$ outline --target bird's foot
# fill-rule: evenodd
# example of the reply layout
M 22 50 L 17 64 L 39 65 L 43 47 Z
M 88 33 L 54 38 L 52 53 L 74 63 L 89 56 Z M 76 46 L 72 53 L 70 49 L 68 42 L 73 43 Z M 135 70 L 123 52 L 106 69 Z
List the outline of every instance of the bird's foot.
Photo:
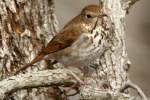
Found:
M 71 71 L 68 72 L 76 79 L 79 84 L 80 82 L 80 85 L 85 85 L 85 82 L 79 78 L 76 74 Z

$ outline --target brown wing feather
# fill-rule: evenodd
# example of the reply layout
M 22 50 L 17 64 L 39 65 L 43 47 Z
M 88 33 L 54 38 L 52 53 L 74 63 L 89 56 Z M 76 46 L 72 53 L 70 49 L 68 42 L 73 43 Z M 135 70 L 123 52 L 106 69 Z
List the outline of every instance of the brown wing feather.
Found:
M 53 53 L 68 47 L 74 43 L 75 40 L 76 42 L 76 40 L 80 35 L 80 33 L 77 33 L 72 30 L 68 31 L 65 31 L 61 33 L 60 33 L 53 38 L 48 44 L 45 48 L 42 49 L 41 53 L 44 54 L 48 54 Z
M 31 66 L 35 63 L 44 59 L 44 55 L 40 54 L 41 55 L 36 56 L 31 62 L 18 69 L 14 72 L 14 75 L 17 75 L 20 71 L 24 70 L 30 66 Z
M 41 52 L 29 63 L 17 70 L 14 74 L 15 75 L 19 73 L 20 71 L 24 70 L 30 66 L 31 66 L 37 62 L 38 62 L 44 59 L 45 55 L 47 55 L 51 53 L 53 53 L 68 47 L 69 46 L 73 44 L 80 35 L 80 33 L 76 33 L 75 31 L 71 30 L 69 31 L 65 31 L 61 33 L 60 33 L 53 38 L 48 44 L 45 48 L 43 48 Z

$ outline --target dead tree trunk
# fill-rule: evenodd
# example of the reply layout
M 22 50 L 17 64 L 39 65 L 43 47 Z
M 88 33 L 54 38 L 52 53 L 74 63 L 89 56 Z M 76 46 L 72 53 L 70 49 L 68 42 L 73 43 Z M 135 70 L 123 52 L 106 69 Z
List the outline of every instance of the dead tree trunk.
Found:
M 0 79 L 2 80 L 6 78 L 11 75 L 11 73 L 26 63 L 32 60 L 37 53 L 53 36 L 57 31 L 57 21 L 54 12 L 54 5 L 52 0 L 1 0 L 0 3 L 0 48 Z M 13 94 L 12 98 L 14 98 L 17 100 L 25 100 L 25 99 L 29 100 L 34 98 L 36 100 L 43 100 L 47 98 L 48 99 L 49 98 L 47 93 L 48 89 L 42 89 L 38 88 L 40 89 L 32 89 L 19 91 Z M 43 62 L 37 65 L 39 67 L 33 67 L 33 69 L 29 69 L 28 71 L 36 71 L 39 69 L 44 69 L 45 66 L 42 66 L 47 63 Z
M 53 85 L 59 86 L 70 83 L 72 84 L 74 81 L 70 80 L 71 77 L 65 69 L 34 72 L 34 73 L 10 77 L 12 72 L 25 63 L 31 61 L 39 50 L 50 40 L 57 31 L 57 21 L 54 12 L 54 5 L 52 0 L 1 0 L 0 3 L 0 47 L 0 77 L 2 81 L 0 83 L 0 99 L 3 99 L 7 97 L 6 94 L 19 89 L 27 88 L 27 90 L 20 90 L 16 92 L 11 95 L 14 99 L 19 100 L 29 100 L 38 99 L 42 100 L 53 99 L 59 99 L 50 95 L 49 91 L 51 92 L 52 88 L 37 88 L 43 86 L 41 87 L 55 86 Z M 85 80 L 87 84 L 80 87 L 80 99 L 101 100 L 133 100 L 134 98 L 128 93 L 124 93 L 124 91 L 127 87 L 131 87 L 136 89 L 141 95 L 144 100 L 147 100 L 145 96 L 140 89 L 129 81 L 128 74 L 129 61 L 126 50 L 125 39 L 125 29 L 124 19 L 126 14 L 127 8 L 130 8 L 130 4 L 135 4 L 133 3 L 138 0 L 128 0 L 132 2 L 128 2 L 124 3 L 123 0 L 100 0 L 104 6 L 103 11 L 107 15 L 104 19 L 100 31 L 98 25 L 94 32 L 104 32 L 108 34 L 102 38 L 112 37 L 108 40 L 109 48 L 97 59 L 93 65 L 97 68 L 95 72 L 87 78 Z M 39 69 L 48 69 L 50 65 L 50 61 L 45 61 L 47 62 L 42 62 L 36 67 L 28 69 L 28 71 L 36 71 Z M 30 89 L 35 88 L 37 89 Z

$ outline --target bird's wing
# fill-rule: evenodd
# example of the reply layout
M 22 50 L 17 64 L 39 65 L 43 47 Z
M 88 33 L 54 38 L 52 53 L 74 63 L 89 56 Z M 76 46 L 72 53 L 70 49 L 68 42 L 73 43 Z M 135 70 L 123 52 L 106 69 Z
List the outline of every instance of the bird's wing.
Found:
M 80 35 L 80 33 L 79 32 L 75 32 L 73 28 L 72 30 L 68 30 L 61 32 L 54 37 L 48 44 L 45 48 L 42 49 L 41 53 L 44 54 L 48 54 L 53 53 L 68 47 L 74 43 Z
M 65 31 L 61 32 L 54 37 L 48 44 L 45 48 L 43 48 L 39 54 L 29 63 L 19 69 L 15 72 L 14 71 L 14 75 L 18 74 L 20 71 L 25 69 L 37 62 L 43 60 L 45 55 L 56 52 L 63 49 L 68 47 L 73 44 L 80 35 L 80 34 L 74 31 L 74 28 L 73 30 Z

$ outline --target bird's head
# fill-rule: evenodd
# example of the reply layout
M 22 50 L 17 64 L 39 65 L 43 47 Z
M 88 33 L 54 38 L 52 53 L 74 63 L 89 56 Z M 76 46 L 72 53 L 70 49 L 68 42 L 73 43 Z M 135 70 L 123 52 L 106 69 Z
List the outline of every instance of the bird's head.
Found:
M 75 30 L 77 30 L 83 32 L 88 32 L 92 30 L 96 23 L 96 21 L 100 20 L 100 18 L 101 20 L 103 15 L 102 14 L 101 8 L 102 10 L 102 5 L 89 5 L 85 7 L 81 10 L 80 14 L 73 19 L 66 25 L 65 26 L 63 30 L 68 30 L 69 28 L 69 30 L 73 28 Z
M 84 8 L 83 9 L 81 12 L 81 14 L 80 14 L 83 20 L 87 23 L 95 23 L 98 17 L 99 18 L 101 15 L 101 9 L 102 9 L 101 5 L 89 5 Z

